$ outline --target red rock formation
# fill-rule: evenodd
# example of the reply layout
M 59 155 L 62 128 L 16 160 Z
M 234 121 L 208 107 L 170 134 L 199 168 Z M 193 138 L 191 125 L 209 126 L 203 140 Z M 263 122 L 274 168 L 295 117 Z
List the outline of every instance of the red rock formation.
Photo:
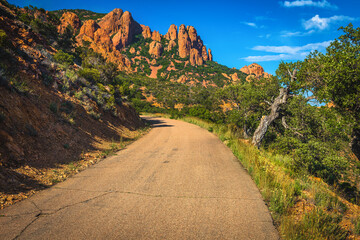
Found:
M 79 29 L 81 25 L 81 22 L 79 18 L 75 13 L 71 12 L 65 12 L 60 19 L 61 22 L 59 26 L 58 27 L 58 32 L 61 34 L 63 34 L 68 26 L 69 26 L 75 31 Z
M 209 61 L 213 61 L 213 57 L 211 49 L 209 47 L 208 51 L 208 55 Z
M 165 36 L 166 39 L 171 40 L 176 40 L 178 36 L 177 31 L 177 26 L 174 24 L 172 24 L 169 28 L 167 34 Z
M 171 51 L 176 45 L 176 42 L 174 40 L 170 40 L 168 44 L 167 51 Z
M 206 46 L 203 46 L 202 49 L 202 57 L 204 61 L 208 61 L 209 59 L 207 52 Z
M 149 47 L 149 54 L 150 54 L 155 57 L 160 57 L 163 51 L 163 47 L 162 44 L 156 41 L 155 41 L 151 42 L 151 43 Z
M 268 73 L 264 72 L 264 71 L 263 67 L 256 63 L 250 64 L 252 65 L 242 67 L 240 70 L 241 71 L 249 75 L 246 79 L 248 81 L 250 81 L 252 77 L 250 76 L 255 76 L 255 78 L 263 77 L 266 78 L 270 78 L 272 75 Z
M 104 29 L 101 28 L 97 30 L 94 35 L 94 41 L 97 45 L 99 47 L 100 51 L 104 51 L 102 53 L 110 52 L 112 50 L 113 46 L 113 44 L 110 37 L 106 32 Z
M 188 57 L 190 53 L 191 43 L 188 33 L 184 24 L 182 24 L 179 28 L 178 38 L 179 52 L 179 56 L 182 58 Z
M 94 35 L 96 31 L 100 28 L 98 24 L 93 20 L 86 20 L 83 25 L 80 29 L 80 32 L 78 36 L 77 37 L 78 41 L 81 40 L 87 41 L 91 41 L 94 39 Z
M 190 61 L 191 65 L 203 65 L 203 59 L 198 50 L 194 48 L 192 48 L 190 52 Z
M 242 67 L 240 70 L 241 71 L 249 75 L 254 75 L 258 77 L 263 75 L 264 73 L 264 69 L 259 64 L 255 63 L 251 64 L 252 65 Z
M 140 25 L 142 28 L 142 34 L 145 39 L 150 38 L 151 38 L 152 34 L 149 26 L 141 25 Z
M 120 28 L 119 30 L 113 38 L 113 43 L 115 48 L 119 50 L 125 47 L 131 43 L 135 35 L 136 35 L 142 32 L 142 29 L 140 25 L 136 22 L 133 19 L 130 12 L 127 11 L 122 14 L 120 21 Z
M 122 24 L 121 19 L 121 18 L 123 14 L 123 10 L 121 9 L 115 9 L 103 17 L 101 21 L 100 20 L 99 25 L 107 34 L 112 35 L 116 33 L 120 30 Z
M 238 75 L 239 74 L 235 73 L 231 75 L 230 74 L 232 81 L 238 81 L 239 79 Z
M 156 41 L 161 42 L 161 36 L 159 32 L 160 31 L 154 31 L 152 34 L 152 40 Z

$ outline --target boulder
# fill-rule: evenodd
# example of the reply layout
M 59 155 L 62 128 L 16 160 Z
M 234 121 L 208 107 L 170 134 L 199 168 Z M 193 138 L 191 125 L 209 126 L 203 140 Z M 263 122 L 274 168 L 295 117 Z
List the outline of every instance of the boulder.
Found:
M 163 47 L 161 43 L 156 41 L 154 41 L 150 43 L 149 50 L 149 54 L 156 58 L 160 57 L 163 51 Z

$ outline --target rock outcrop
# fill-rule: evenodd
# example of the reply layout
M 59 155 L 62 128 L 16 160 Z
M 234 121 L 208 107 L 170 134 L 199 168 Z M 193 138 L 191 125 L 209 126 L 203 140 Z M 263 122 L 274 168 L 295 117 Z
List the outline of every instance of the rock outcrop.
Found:
M 152 40 L 156 41 L 161 42 L 161 36 L 159 32 L 160 31 L 154 31 L 152 34 Z
M 104 29 L 101 28 L 97 30 L 94 35 L 94 42 L 98 45 L 96 46 L 101 47 L 104 52 L 109 52 L 112 50 L 113 46 L 113 44 L 110 37 L 106 32 Z
M 163 51 L 163 47 L 161 43 L 156 41 L 154 41 L 150 43 L 149 50 L 149 54 L 156 58 L 160 57 Z
M 113 38 L 114 47 L 119 50 L 129 45 L 132 41 L 135 36 L 136 35 L 142 33 L 142 29 L 140 25 L 136 22 L 133 19 L 130 12 L 126 11 L 121 15 L 119 30 Z M 101 27 L 100 23 L 99 24 Z
M 176 40 L 178 38 L 177 27 L 175 24 L 172 24 L 169 28 L 167 34 L 165 36 L 166 39 L 171 40 Z
M 208 49 L 208 55 L 209 61 L 213 61 L 213 57 L 211 49 Z
M 207 51 L 206 46 L 203 46 L 202 49 L 202 57 L 204 61 L 208 61 L 209 59 Z
M 76 37 L 78 41 L 81 40 L 87 41 L 91 41 L 94 40 L 94 36 L 95 32 L 101 27 L 93 20 L 86 20 L 83 25 L 80 29 L 80 32 L 78 36 Z
M 152 43 L 146 43 L 149 48 L 149 54 L 156 58 L 160 57 L 164 50 L 169 51 L 178 46 L 178 54 L 181 58 L 185 58 L 189 57 L 189 63 L 193 65 L 203 65 L 205 61 L 212 61 L 212 57 L 211 50 L 206 48 L 196 30 L 193 26 L 185 26 L 183 23 L 179 28 L 173 24 L 169 27 L 168 31 L 164 37 L 157 31 L 152 32 L 149 26 L 141 25 L 136 22 L 132 17 L 130 12 L 119 9 L 115 9 L 106 15 L 97 23 L 93 20 L 86 21 L 80 29 L 80 33 L 76 38 L 80 46 L 85 41 L 90 42 L 90 47 L 105 57 L 113 60 L 123 66 L 119 66 L 120 69 L 131 66 L 131 61 L 121 54 L 124 49 L 132 43 L 136 35 L 141 34 L 146 39 L 152 38 Z M 130 53 L 140 55 L 142 46 L 135 48 L 131 48 Z M 160 44 L 163 37 L 168 40 L 166 45 Z M 176 52 L 170 57 L 173 58 Z M 67 21 L 64 20 L 64 26 Z
M 242 67 L 240 70 L 241 71 L 249 75 L 254 75 L 258 77 L 261 76 L 263 76 L 264 72 L 264 71 L 263 67 L 256 63 L 255 63 L 251 64 L 252 65 Z
M 259 77 L 270 78 L 271 76 L 271 74 L 265 72 L 262 66 L 256 63 L 254 63 L 248 66 L 245 66 L 240 69 L 240 71 L 245 72 L 243 73 L 250 75 L 245 79 L 248 81 L 250 81 L 252 77 L 253 78 L 261 78 Z
M 171 51 L 176 45 L 176 42 L 174 40 L 170 40 L 167 47 L 167 51 Z
M 120 29 L 122 25 L 122 20 L 123 10 L 121 9 L 115 9 L 103 17 L 101 21 L 99 22 L 99 26 L 103 29 L 104 29 L 107 34 L 112 35 L 118 32 Z
M 145 39 L 153 37 L 152 36 L 152 34 L 149 26 L 141 25 L 142 29 L 142 34 Z
M 192 48 L 190 52 L 190 61 L 191 65 L 203 65 L 203 59 L 201 55 L 197 49 L 193 48 Z
M 191 47 L 191 42 L 188 33 L 184 24 L 182 24 L 179 28 L 178 38 L 179 52 L 179 56 L 182 58 L 189 56 Z
M 62 35 L 65 31 L 67 27 L 70 27 L 74 30 L 72 31 L 77 31 L 81 26 L 81 22 L 79 18 L 75 13 L 71 12 L 65 12 L 60 19 L 60 24 L 58 27 L 58 32 Z

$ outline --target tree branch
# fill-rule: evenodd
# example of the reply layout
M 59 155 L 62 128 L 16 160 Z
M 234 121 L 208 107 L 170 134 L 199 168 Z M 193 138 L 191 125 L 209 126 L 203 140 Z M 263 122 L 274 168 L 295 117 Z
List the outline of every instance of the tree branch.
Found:
M 289 129 L 295 133 L 297 135 L 301 137 L 304 137 L 303 134 L 302 134 L 298 132 L 294 129 L 289 126 L 286 122 L 285 116 L 282 116 L 282 126 L 283 124 L 284 128 Z

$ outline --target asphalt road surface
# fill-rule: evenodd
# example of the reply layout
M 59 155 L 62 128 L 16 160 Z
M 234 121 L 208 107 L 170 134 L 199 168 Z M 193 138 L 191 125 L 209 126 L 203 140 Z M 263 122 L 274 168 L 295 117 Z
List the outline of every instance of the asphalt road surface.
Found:
M 279 239 L 279 235 L 274 225 L 268 210 L 255 184 L 231 152 L 216 136 L 197 126 L 180 121 L 146 117 L 155 127 L 145 136 L 118 153 L 57 185 L 41 192 L 26 200 L 0 211 L 0 239 L 268 239 Z

